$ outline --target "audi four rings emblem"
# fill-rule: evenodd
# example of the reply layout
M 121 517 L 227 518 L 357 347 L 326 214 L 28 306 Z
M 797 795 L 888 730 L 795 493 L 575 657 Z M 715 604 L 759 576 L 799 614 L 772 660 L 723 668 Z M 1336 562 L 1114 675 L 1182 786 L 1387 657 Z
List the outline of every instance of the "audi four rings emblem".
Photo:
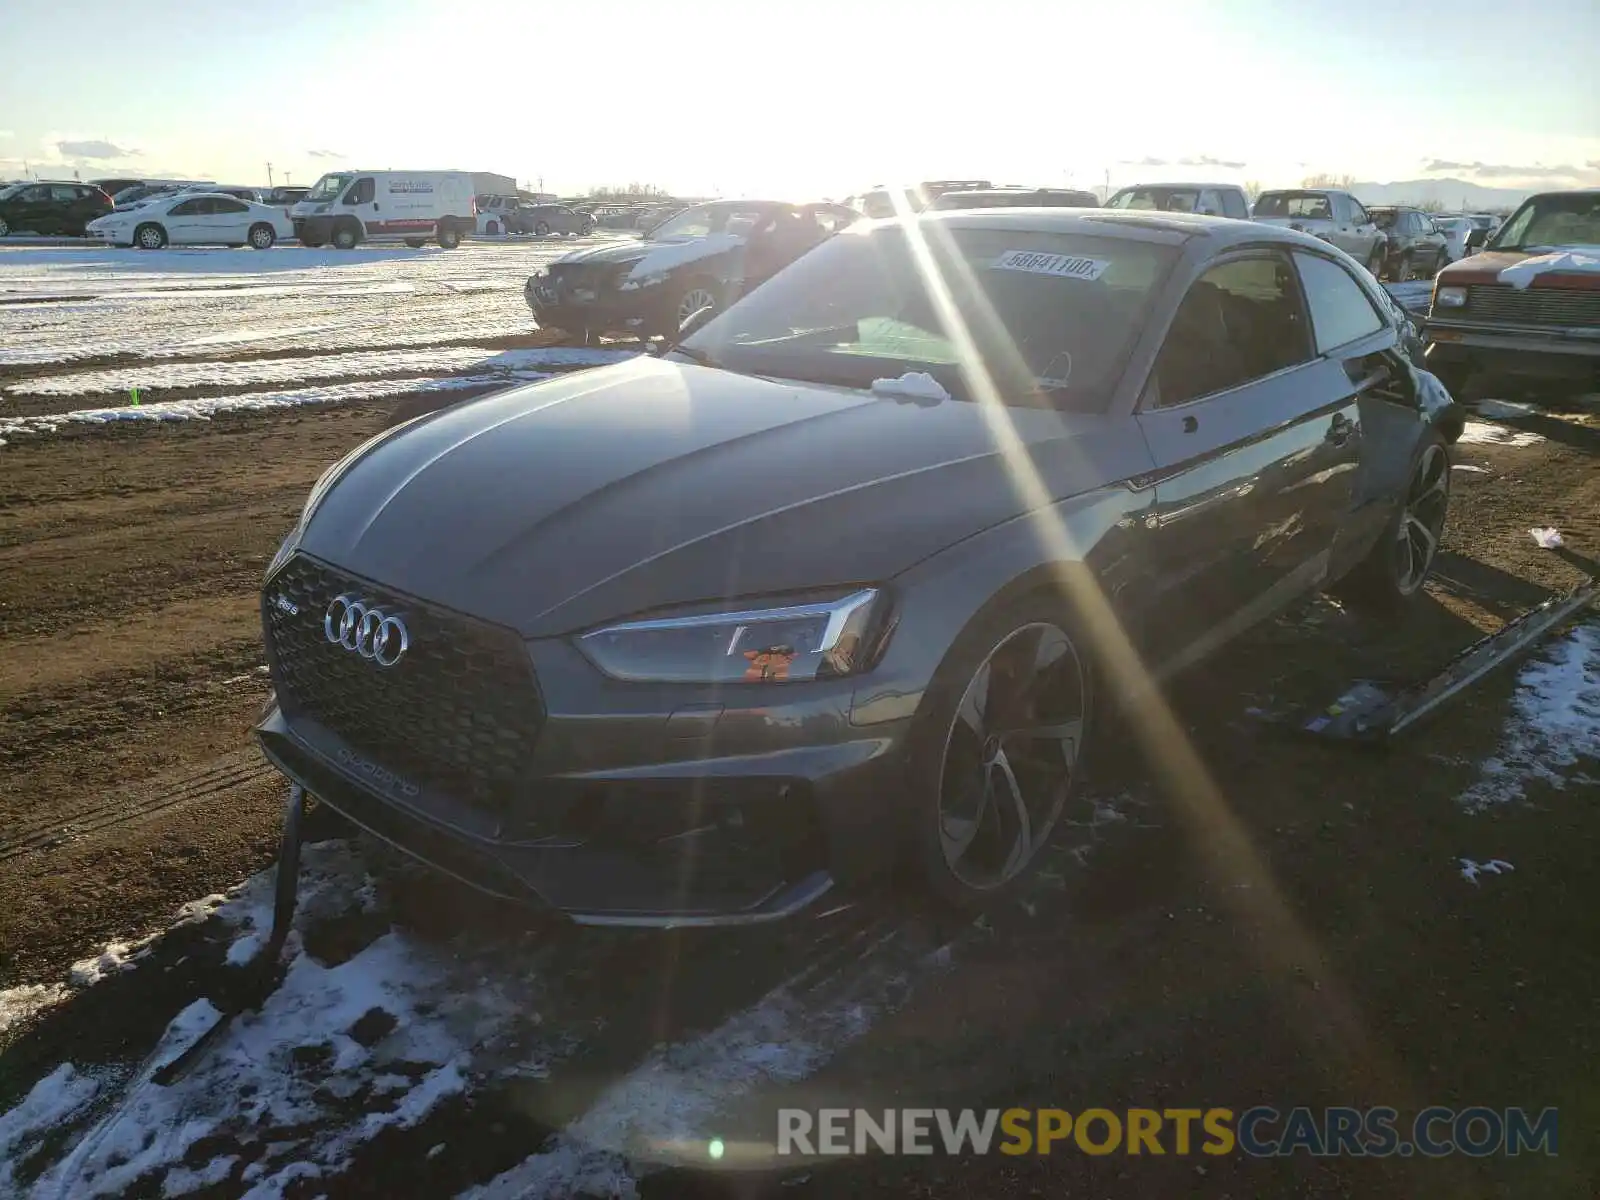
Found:
M 343 595 L 334 599 L 327 608 L 324 619 L 324 631 L 327 641 L 375 662 L 381 667 L 393 667 L 409 649 L 409 636 L 406 626 L 400 617 L 387 614 L 351 596 Z

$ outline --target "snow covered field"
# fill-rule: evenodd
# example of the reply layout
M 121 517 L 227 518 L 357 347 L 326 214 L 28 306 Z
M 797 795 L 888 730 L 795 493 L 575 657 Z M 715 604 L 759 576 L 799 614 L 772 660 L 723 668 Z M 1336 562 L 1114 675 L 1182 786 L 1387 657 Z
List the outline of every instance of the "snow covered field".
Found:
M 502 342 L 535 332 L 521 289 L 530 271 L 581 244 L 574 238 L 531 242 L 469 243 L 460 250 L 360 249 L 351 252 L 285 247 L 267 251 L 193 249 L 146 252 L 100 248 L 0 248 L 0 440 L 51 433 L 64 423 L 195 419 L 227 411 L 327 403 L 423 390 L 481 387 L 614 360 L 627 350 L 524 349 L 507 355 Z M 364 388 L 349 381 L 375 380 Z

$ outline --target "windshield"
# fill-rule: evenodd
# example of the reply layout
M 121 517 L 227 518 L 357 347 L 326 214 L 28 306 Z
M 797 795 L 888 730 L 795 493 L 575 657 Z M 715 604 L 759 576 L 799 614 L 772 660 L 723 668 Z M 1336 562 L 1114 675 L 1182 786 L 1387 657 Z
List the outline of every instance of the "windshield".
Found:
M 1600 192 L 1543 195 L 1531 198 L 1503 225 L 1490 244 L 1490 250 L 1523 250 L 1547 247 L 1600 247 Z
M 1193 212 L 1198 206 L 1199 195 L 1197 190 L 1148 187 L 1136 187 L 1119 190 L 1108 202 L 1107 207 L 1125 209 L 1182 212 Z
M 24 184 L 19 183 L 0 188 L 0 200 L 8 199 L 20 191 Z
M 1119 238 L 991 228 L 957 229 L 930 223 L 909 234 L 898 224 L 841 235 L 822 245 L 685 340 L 684 347 L 732 371 L 860 388 L 910 372 L 928 372 L 957 399 L 972 399 L 954 332 L 941 317 L 908 240 L 923 230 L 934 262 L 973 341 L 1008 404 L 1098 409 L 1106 402 L 1141 326 L 1149 300 L 1177 257 L 1176 248 Z
M 306 195 L 305 200 L 320 202 L 332 201 L 339 195 L 347 184 L 355 177 L 353 173 L 336 173 L 326 175 L 319 179 Z
M 705 237 L 715 233 L 747 234 L 770 214 L 770 210 L 757 205 L 717 204 L 696 206 L 683 211 L 649 232 L 649 240 L 689 239 Z
M 1294 217 L 1314 219 L 1331 219 L 1331 205 L 1328 197 L 1320 193 L 1298 192 L 1268 192 L 1261 195 L 1254 208 L 1253 215 L 1257 217 Z
M 1393 209 L 1372 208 L 1368 211 L 1374 222 L 1380 229 L 1394 229 L 1399 213 Z

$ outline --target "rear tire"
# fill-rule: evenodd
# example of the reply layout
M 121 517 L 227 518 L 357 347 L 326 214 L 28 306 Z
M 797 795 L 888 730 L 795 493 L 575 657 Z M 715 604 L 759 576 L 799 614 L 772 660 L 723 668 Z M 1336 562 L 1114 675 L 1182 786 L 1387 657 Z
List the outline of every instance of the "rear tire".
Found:
M 0 217 L 0 237 L 8 236 L 10 232 L 10 226 L 4 217 Z
M 301 245 L 308 248 L 321 248 L 325 243 L 321 241 L 312 239 L 302 235 L 299 239 Z
M 548 237 L 551 232 L 551 228 L 548 222 L 540 220 L 534 225 L 533 232 L 536 237 Z
M 258 223 L 250 228 L 248 235 L 248 242 L 251 247 L 258 250 L 266 250 L 272 248 L 276 241 L 276 234 L 274 229 L 266 223 Z
M 1337 584 L 1336 593 L 1351 605 L 1380 616 L 1396 616 L 1404 612 L 1421 593 L 1433 566 L 1448 513 L 1451 465 L 1446 441 L 1438 431 L 1430 428 L 1412 462 L 1402 503 L 1365 559 Z
M 420 249 L 426 244 L 425 239 L 406 238 L 403 243 L 409 247 L 415 249 Z
M 163 227 L 154 223 L 146 223 L 139 226 L 134 233 L 133 242 L 138 248 L 152 250 L 165 248 L 168 244 L 168 237 Z
M 939 900 L 958 911 L 978 911 L 1012 895 L 1041 864 L 1044 850 L 1080 788 L 1094 714 L 1094 681 L 1086 644 L 1074 636 L 1073 626 L 1059 600 L 1043 592 L 1020 596 L 979 617 L 957 638 L 940 665 L 918 713 L 910 744 L 907 828 L 911 861 L 922 881 Z
M 345 250 L 355 249 L 361 239 L 359 229 L 352 222 L 345 222 L 338 225 L 334 230 L 332 236 L 332 244 L 336 249 Z
M 461 243 L 461 235 L 458 229 L 453 225 L 440 224 L 437 231 L 437 239 L 440 246 L 446 250 L 452 250 L 458 248 Z

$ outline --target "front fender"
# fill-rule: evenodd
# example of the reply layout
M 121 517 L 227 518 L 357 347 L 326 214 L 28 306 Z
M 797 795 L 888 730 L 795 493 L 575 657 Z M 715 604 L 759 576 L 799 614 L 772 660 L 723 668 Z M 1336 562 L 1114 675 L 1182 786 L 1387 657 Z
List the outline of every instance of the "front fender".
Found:
M 967 539 L 916 565 L 892 582 L 896 603 L 894 630 L 883 659 L 854 691 L 851 724 L 869 725 L 902 720 L 915 714 L 945 652 L 968 626 L 986 612 L 1027 592 L 1051 587 L 1061 593 L 1064 605 L 1087 626 L 1095 643 L 1116 635 L 1102 626 L 1109 617 L 1137 644 L 1144 617 L 1138 598 L 1149 593 L 1137 585 L 1147 572 L 1140 544 L 1145 516 L 1154 510 L 1154 489 L 1111 484 L 1014 518 Z

